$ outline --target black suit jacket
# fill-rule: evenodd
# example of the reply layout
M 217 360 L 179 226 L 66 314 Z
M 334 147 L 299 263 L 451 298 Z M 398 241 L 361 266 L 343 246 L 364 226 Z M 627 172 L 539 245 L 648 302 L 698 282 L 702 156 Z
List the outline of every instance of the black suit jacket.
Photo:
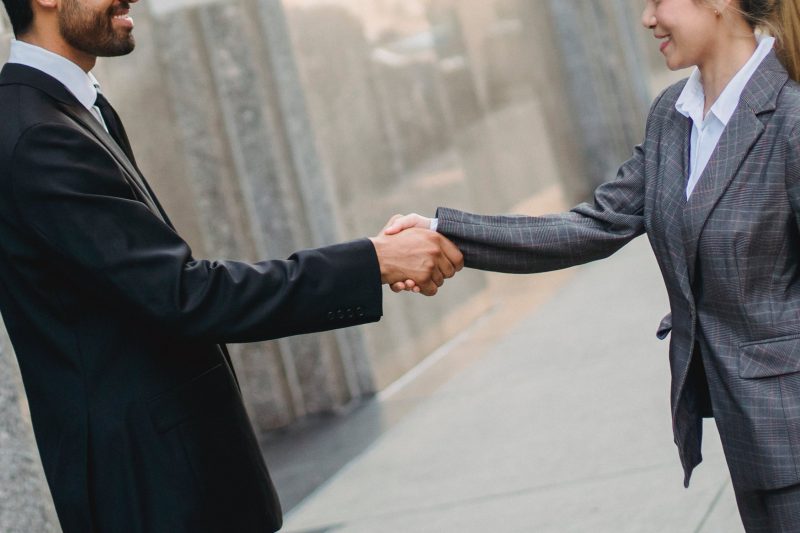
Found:
M 260 532 L 277 530 L 281 523 L 280 507 L 252 429 L 223 343 L 258 341 L 378 321 L 382 313 L 380 273 L 374 247 L 367 239 L 298 253 L 286 260 L 255 263 L 197 260 L 161 210 L 142 190 L 146 185 L 135 166 L 87 110 L 57 80 L 27 66 L 7 64 L 0 74 L 0 308 L 19 361 L 44 469 L 64 532 Z

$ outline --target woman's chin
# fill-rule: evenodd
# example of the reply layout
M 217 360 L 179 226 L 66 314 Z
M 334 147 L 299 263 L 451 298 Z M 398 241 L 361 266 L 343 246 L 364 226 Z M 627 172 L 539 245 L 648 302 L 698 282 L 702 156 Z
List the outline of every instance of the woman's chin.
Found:
M 665 58 L 666 66 L 670 71 L 677 71 L 685 69 L 695 65 L 690 64 L 673 54 Z

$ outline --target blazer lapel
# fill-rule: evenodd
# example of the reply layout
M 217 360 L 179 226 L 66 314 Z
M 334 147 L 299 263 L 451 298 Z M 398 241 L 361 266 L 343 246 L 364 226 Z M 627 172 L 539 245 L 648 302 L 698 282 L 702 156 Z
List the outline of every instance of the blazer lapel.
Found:
M 165 220 L 138 172 L 136 168 L 118 144 L 86 108 L 80 105 L 63 105 L 61 108 L 64 113 L 93 135 L 109 152 L 123 169 L 125 178 L 139 199 L 146 204 L 153 213 L 166 224 Z
M 155 202 L 141 175 L 117 143 L 87 109 L 81 105 L 69 91 L 56 79 L 36 69 L 23 65 L 10 63 L 5 65 L 0 73 L 0 85 L 7 85 L 18 84 L 30 86 L 46 93 L 57 101 L 60 109 L 64 114 L 73 120 L 83 129 L 91 133 L 112 156 L 123 170 L 123 174 L 137 198 L 141 201 L 161 220 L 168 226 L 172 227 L 160 208 Z
M 717 203 L 732 181 L 755 143 L 764 131 L 765 127 L 752 111 L 744 108 L 740 105 L 725 130 L 706 168 L 687 202 L 683 213 L 684 221 L 683 230 L 686 258 L 691 281 L 693 282 L 700 235 L 707 220 Z
M 686 203 L 685 192 L 688 171 L 689 149 L 689 142 L 692 124 L 690 119 L 681 115 L 676 110 L 674 119 L 670 121 L 670 128 L 662 143 L 665 156 L 664 174 L 661 180 L 660 192 L 661 196 L 661 207 L 670 219 L 676 218 L 676 213 L 682 213 Z M 682 224 L 672 224 L 678 226 Z
M 690 281 L 694 281 L 696 263 L 700 236 L 708 218 L 719 201 L 734 179 L 743 163 L 766 128 L 765 124 L 771 112 L 775 110 L 778 95 L 788 79 L 788 75 L 773 52 L 764 61 L 746 86 L 736 111 L 727 126 L 707 166 L 685 206 L 683 213 L 683 238 Z
M 685 296 L 690 297 L 692 293 L 687 270 L 683 233 L 683 212 L 686 204 L 685 189 L 687 179 L 689 154 L 688 148 L 692 124 L 690 119 L 673 110 L 673 116 L 668 120 L 669 127 L 660 143 L 663 156 L 662 169 L 659 181 L 657 208 L 657 217 L 664 225 L 665 245 L 681 289 Z

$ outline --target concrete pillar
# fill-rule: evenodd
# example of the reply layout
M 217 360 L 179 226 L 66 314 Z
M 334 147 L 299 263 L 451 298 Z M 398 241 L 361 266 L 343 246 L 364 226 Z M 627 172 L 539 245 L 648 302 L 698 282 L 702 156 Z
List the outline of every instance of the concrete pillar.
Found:
M 630 3 L 623 0 L 614 0 L 610 2 L 586 2 L 582 0 L 550 0 L 549 5 L 559 47 L 564 63 L 568 93 L 584 150 L 587 168 L 595 170 L 590 179 L 595 186 L 613 177 L 620 164 L 630 155 L 632 147 L 641 140 L 646 113 L 647 89 L 643 79 L 648 71 L 647 65 L 637 47 L 632 33 L 635 29 Z
M 175 9 L 151 3 L 158 49 L 179 137 L 206 250 L 217 256 L 245 259 L 284 258 L 297 249 L 341 241 L 335 203 L 310 128 L 280 2 L 248 0 L 232 2 L 184 2 Z M 334 410 L 374 390 L 361 334 L 355 330 L 279 340 L 271 343 L 232 347 L 252 416 L 261 431 L 282 426 L 303 415 Z
M 37 448 L 34 441 L 30 419 L 18 365 L 4 328 L 0 323 L 0 531 L 5 533 L 54 532 L 60 531 L 52 500 L 49 494 Z
M 291 162 L 308 226 L 312 244 L 316 246 L 331 244 L 342 240 L 343 231 L 329 177 L 323 165 L 315 140 L 315 134 L 311 124 L 304 91 L 297 68 L 294 53 L 294 46 L 290 36 L 282 2 L 278 0 L 257 0 L 260 26 L 271 68 L 271 81 Z M 354 398 L 374 392 L 374 386 L 363 337 L 359 329 L 351 328 L 334 332 L 345 385 L 349 396 Z
M 33 434 L 28 407 L 17 361 L 4 327 L 0 320 L 0 531 L 5 533 L 58 532 L 60 528 L 47 485 Z M 6 18 L 4 9 L 0 9 L 0 62 L 4 62 L 8 55 L 8 48 L 12 34 L 10 24 Z

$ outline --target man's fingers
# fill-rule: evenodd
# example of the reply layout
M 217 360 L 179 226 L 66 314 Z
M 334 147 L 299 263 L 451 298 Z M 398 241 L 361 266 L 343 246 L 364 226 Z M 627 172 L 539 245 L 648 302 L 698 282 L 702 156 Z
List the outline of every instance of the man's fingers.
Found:
M 440 287 L 444 284 L 445 278 L 444 274 L 442 272 L 438 267 L 431 273 L 431 279 L 436 286 Z
M 450 262 L 454 267 L 456 272 L 462 270 L 464 265 L 464 258 L 462 253 L 454 243 L 448 239 L 440 235 L 441 246 L 443 253 L 446 255 Z
M 461 253 L 455 245 L 447 239 L 437 234 L 437 245 L 441 247 L 439 255 L 436 259 L 437 266 L 446 279 L 452 278 L 456 272 L 460 270 L 463 265 L 463 257 Z
M 421 293 L 427 296 L 432 296 L 436 295 L 438 291 L 438 287 L 434 283 L 430 282 L 430 283 L 423 285 L 420 289 Z
M 440 259 L 438 263 L 438 267 L 445 279 L 452 278 L 456 272 L 456 268 L 450 261 L 447 257 L 443 255 Z

